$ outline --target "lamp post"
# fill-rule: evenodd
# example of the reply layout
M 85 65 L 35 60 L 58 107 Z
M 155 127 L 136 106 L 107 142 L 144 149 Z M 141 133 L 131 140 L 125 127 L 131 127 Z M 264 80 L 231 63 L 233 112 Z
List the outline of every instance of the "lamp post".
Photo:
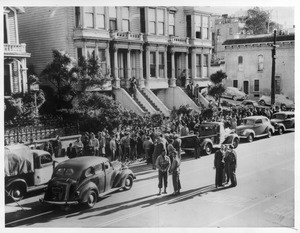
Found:
M 272 65 L 271 82 L 271 105 L 274 105 L 275 101 L 275 76 L 276 60 L 276 47 L 278 47 L 278 45 L 276 45 L 276 28 L 274 31 L 274 35 L 272 49 Z

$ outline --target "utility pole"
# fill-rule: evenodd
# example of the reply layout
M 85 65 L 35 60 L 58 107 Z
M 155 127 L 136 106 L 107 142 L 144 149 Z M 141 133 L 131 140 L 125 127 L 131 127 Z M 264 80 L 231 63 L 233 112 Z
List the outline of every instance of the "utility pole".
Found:
M 271 83 L 271 105 L 274 105 L 275 103 L 275 75 L 276 59 L 276 46 L 277 48 L 276 41 L 276 28 L 274 31 L 274 39 L 272 47 L 273 47 L 272 50 L 272 66 Z

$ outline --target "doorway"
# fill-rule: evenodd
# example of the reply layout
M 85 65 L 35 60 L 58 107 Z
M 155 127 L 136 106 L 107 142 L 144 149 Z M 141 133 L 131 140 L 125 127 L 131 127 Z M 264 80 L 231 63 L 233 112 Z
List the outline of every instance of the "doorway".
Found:
M 248 94 L 249 94 L 249 81 L 244 81 L 243 84 L 243 88 L 245 93 Z

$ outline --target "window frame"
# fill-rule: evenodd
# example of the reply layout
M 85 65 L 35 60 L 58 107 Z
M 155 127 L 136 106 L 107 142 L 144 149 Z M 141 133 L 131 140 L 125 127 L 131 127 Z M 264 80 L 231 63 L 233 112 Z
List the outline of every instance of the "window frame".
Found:
M 264 69 L 264 56 L 261 54 L 259 54 L 258 57 L 258 71 L 263 71 Z
M 259 79 L 256 79 L 254 80 L 253 89 L 254 92 L 259 92 L 260 90 L 260 84 Z
M 169 33 L 168 31 L 169 35 L 174 36 L 175 36 L 175 12 L 169 12 L 168 20 L 169 18 L 168 23 L 169 21 Z M 173 24 L 170 24 L 170 16 L 174 16 L 172 17 L 173 19 Z M 172 28 L 173 33 L 170 33 L 170 28 Z
M 130 7 L 123 7 L 121 8 L 122 12 L 122 29 L 123 33 L 125 31 L 130 31 Z M 123 10 L 125 9 L 128 9 L 128 17 L 126 18 L 124 18 Z M 127 26 L 127 30 L 125 29 L 124 28 L 125 23 L 124 25 L 125 22 Z

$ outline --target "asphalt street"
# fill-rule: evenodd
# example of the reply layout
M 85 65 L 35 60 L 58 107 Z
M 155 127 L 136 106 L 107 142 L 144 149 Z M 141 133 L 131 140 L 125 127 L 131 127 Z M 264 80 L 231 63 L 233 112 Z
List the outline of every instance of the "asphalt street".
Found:
M 215 171 L 213 167 L 213 154 L 198 159 L 185 155 L 181 167 L 181 176 L 182 190 L 179 196 L 170 195 L 173 191 L 171 177 L 169 177 L 168 194 L 157 196 L 158 189 L 157 171 L 153 170 L 151 166 L 144 163 L 133 164 L 131 168 L 136 173 L 137 178 L 132 189 L 128 191 L 120 191 L 112 194 L 102 199 L 91 209 L 85 209 L 78 207 L 74 207 L 64 210 L 43 205 L 37 201 L 42 196 L 42 192 L 21 201 L 19 207 L 15 202 L 5 205 L 5 227 L 62 227 L 131 228 L 142 227 L 150 228 L 163 227 L 282 227 L 292 228 L 295 220 L 294 213 L 294 161 L 295 157 L 294 148 L 294 132 L 289 132 L 281 136 L 277 135 L 270 138 L 262 138 L 250 143 L 245 142 L 240 144 L 236 150 L 238 157 L 237 179 L 238 185 L 234 188 L 223 187 L 218 189 L 214 188 Z

